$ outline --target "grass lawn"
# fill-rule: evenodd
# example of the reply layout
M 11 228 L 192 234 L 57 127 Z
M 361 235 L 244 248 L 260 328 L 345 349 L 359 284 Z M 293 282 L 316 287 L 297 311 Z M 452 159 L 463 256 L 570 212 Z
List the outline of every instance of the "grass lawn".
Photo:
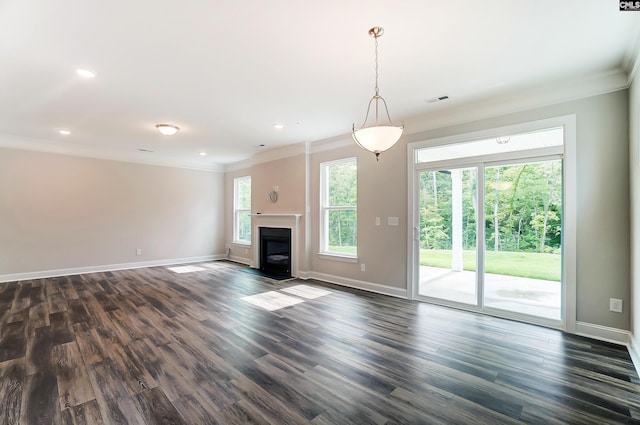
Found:
M 357 247 L 353 246 L 330 246 L 329 249 L 330 252 L 341 253 L 346 253 L 356 255 L 357 253 Z
M 561 281 L 561 256 L 556 254 L 516 252 L 504 252 L 486 251 L 485 256 L 485 272 L 489 273 L 556 281 Z M 420 265 L 447 268 L 451 268 L 451 250 L 436 250 L 420 249 Z M 463 251 L 463 270 L 475 271 L 476 267 L 475 251 Z

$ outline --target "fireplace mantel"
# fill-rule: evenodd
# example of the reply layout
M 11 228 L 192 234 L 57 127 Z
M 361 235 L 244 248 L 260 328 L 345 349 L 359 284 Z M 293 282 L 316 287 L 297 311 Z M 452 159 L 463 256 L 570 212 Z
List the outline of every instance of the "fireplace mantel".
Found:
M 257 213 L 251 214 L 252 220 L 252 224 L 253 268 L 260 268 L 260 260 L 259 227 L 264 227 L 287 228 L 291 229 L 291 273 L 292 277 L 298 277 L 298 268 L 300 252 L 299 247 L 299 227 L 302 214 L 275 214 Z

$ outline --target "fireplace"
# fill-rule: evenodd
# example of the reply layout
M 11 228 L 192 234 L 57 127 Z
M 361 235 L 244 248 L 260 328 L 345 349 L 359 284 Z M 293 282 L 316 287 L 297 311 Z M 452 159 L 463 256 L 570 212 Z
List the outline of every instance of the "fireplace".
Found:
M 291 228 L 259 227 L 260 270 L 267 274 L 282 276 L 291 277 Z
M 300 239 L 300 226 L 301 214 L 284 214 L 256 213 L 251 215 L 252 219 L 252 234 L 253 258 L 251 262 L 251 267 L 260 269 L 263 262 L 262 257 L 263 248 L 260 238 L 261 228 L 275 228 L 281 230 L 290 230 L 290 247 L 289 270 L 290 277 L 299 277 L 299 262 L 303 257 L 299 255 Z

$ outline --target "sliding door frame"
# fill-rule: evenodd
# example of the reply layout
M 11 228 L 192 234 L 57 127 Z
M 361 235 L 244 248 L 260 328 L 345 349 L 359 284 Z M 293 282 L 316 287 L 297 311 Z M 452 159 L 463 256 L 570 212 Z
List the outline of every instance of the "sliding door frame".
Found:
M 576 226 L 577 214 L 576 131 L 576 119 L 574 114 L 547 119 L 411 143 L 407 145 L 408 195 L 407 296 L 411 299 L 415 299 L 483 313 L 489 315 L 524 321 L 575 333 L 576 327 Z M 484 224 L 479 222 L 476 231 L 476 285 L 477 305 L 469 305 L 418 296 L 419 284 L 419 204 L 419 172 L 450 168 L 477 167 L 478 177 L 478 199 L 483 201 L 478 203 L 478 220 L 482 221 L 484 214 L 484 176 L 485 167 L 498 165 L 558 158 L 563 158 L 563 204 L 561 320 L 557 321 L 533 316 L 528 316 L 497 309 L 483 308 L 484 250 Z M 451 160 L 423 163 L 417 163 L 417 153 L 419 149 L 499 137 L 504 135 L 539 131 L 563 127 L 563 146 L 534 149 Z

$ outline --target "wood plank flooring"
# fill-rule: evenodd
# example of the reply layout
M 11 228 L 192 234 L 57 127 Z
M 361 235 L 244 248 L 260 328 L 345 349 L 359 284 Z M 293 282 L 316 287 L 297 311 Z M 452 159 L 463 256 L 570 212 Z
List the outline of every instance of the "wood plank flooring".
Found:
M 278 282 L 240 271 L 240 266 L 226 262 L 199 263 L 203 271 L 176 273 L 163 267 L 89 274 L 0 284 L 0 424 L 340 424 L 597 424 L 640 423 L 640 382 L 625 348 L 528 325 L 339 287 L 313 281 Z M 271 291 L 275 295 L 301 298 L 304 302 L 270 312 L 242 298 Z M 316 288 L 314 298 L 304 298 L 304 291 L 289 288 L 302 284 Z

